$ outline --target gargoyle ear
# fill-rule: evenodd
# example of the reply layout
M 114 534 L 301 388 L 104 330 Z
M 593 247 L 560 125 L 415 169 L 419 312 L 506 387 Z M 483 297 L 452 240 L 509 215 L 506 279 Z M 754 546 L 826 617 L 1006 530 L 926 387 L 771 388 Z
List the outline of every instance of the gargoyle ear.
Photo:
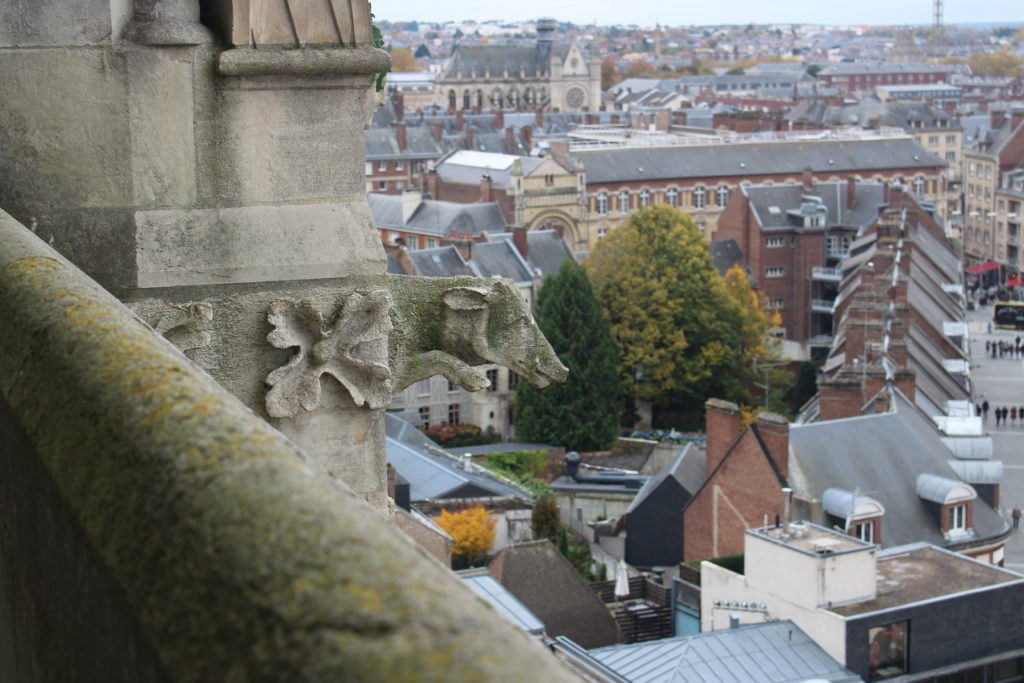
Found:
M 473 287 L 454 287 L 444 292 L 442 299 L 445 305 L 454 310 L 465 311 L 486 309 L 488 302 L 486 289 Z

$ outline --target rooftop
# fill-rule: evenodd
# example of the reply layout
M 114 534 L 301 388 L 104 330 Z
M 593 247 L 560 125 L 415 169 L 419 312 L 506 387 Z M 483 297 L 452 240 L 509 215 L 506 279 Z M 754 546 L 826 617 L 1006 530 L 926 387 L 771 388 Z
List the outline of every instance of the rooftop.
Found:
M 787 526 L 783 525 L 779 527 L 771 526 L 746 530 L 748 534 L 812 555 L 833 554 L 872 549 L 876 546 L 846 534 L 806 522 L 795 522 Z
M 894 548 L 879 554 L 877 565 L 877 593 L 875 598 L 852 604 L 833 608 L 831 612 L 849 617 L 911 604 L 939 597 L 945 598 L 957 594 L 1011 582 L 1024 581 L 1024 576 L 989 564 L 985 564 L 962 555 L 930 545 L 922 543 Z

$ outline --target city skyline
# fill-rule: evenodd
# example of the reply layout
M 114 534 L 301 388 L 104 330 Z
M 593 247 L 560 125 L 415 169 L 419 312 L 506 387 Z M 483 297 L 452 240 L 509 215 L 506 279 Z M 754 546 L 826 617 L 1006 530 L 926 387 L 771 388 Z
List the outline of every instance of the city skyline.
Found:
M 455 0 L 430 7 L 410 0 L 392 0 L 373 5 L 377 19 L 396 21 L 415 20 L 433 22 L 476 20 L 526 21 L 544 16 L 574 23 L 608 25 L 615 24 L 653 26 L 656 22 L 668 26 L 793 23 L 831 25 L 927 25 L 931 23 L 933 6 L 929 0 L 919 0 L 913 3 L 894 3 L 881 0 L 866 0 L 855 5 L 815 4 L 786 0 L 769 4 L 747 0 L 693 7 L 652 3 L 643 8 L 605 0 L 584 3 L 579 0 L 524 0 L 513 5 L 495 0 Z M 995 0 L 983 4 L 948 1 L 944 3 L 944 23 L 1021 23 L 1024 19 L 1019 0 Z

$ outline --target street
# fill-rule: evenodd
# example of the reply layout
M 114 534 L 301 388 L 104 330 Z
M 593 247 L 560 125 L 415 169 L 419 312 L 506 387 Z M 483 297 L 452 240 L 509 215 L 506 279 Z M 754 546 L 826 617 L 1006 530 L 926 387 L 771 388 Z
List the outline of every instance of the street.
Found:
M 993 459 L 1004 463 L 1004 480 L 1000 490 L 1000 507 L 1007 519 L 1014 504 L 1024 505 L 1024 424 L 1020 418 L 1015 423 L 1007 419 L 1007 424 L 996 427 L 993 409 L 1000 407 L 1024 406 L 1024 361 L 1007 357 L 994 359 L 984 351 L 986 341 L 1001 341 L 1013 343 L 1017 336 L 1024 338 L 1024 331 L 1001 330 L 993 328 L 991 335 L 987 331 L 992 312 L 991 305 L 967 313 L 970 339 L 971 367 L 975 402 L 989 401 L 990 407 L 984 427 L 993 440 Z M 1024 536 L 1017 530 L 1009 539 L 1006 546 L 1005 567 L 1024 574 Z

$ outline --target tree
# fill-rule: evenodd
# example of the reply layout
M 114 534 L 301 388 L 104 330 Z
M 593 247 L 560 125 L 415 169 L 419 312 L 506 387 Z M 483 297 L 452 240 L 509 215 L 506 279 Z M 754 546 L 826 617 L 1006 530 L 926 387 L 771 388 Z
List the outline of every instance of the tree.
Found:
M 496 522 L 490 512 L 478 505 L 457 512 L 451 513 L 443 508 L 438 525 L 451 536 L 454 542 L 452 550 L 453 559 L 458 565 L 471 566 L 486 556 L 494 541 Z
M 816 78 L 818 74 L 823 69 L 823 65 L 812 64 L 807 67 L 806 71 L 811 77 Z
M 978 54 L 972 55 L 967 59 L 973 73 L 977 75 L 987 75 L 1005 77 L 1016 77 L 1024 75 L 1024 60 L 1006 48 L 991 54 Z
M 538 325 L 569 372 L 566 382 L 541 389 L 521 383 L 516 396 L 517 433 L 520 438 L 561 445 L 573 450 L 591 451 L 607 449 L 618 435 L 621 407 L 618 371 L 618 359 L 608 323 L 584 267 L 567 258 L 558 273 L 546 281 L 538 297 L 535 316 Z
M 616 64 L 615 58 L 610 56 L 601 61 L 601 86 L 602 90 L 608 90 L 623 79 Z
M 815 367 L 812 363 L 805 361 L 800 364 L 797 376 L 795 392 L 795 399 L 796 409 L 800 410 L 806 402 L 812 398 L 817 392 L 816 378 L 817 374 Z
M 749 282 L 746 286 L 747 300 L 739 299 L 713 267 L 704 237 L 691 219 L 672 207 L 657 206 L 634 212 L 626 223 L 599 241 L 585 264 L 610 322 L 612 336 L 620 355 L 620 379 L 629 395 L 681 413 L 689 425 L 699 424 L 704 401 L 711 396 L 748 404 L 747 382 L 750 376 L 752 359 L 765 353 L 756 329 L 761 324 L 753 310 L 759 307 L 749 299 Z M 739 279 L 734 278 L 733 290 L 741 290 Z
M 535 539 L 546 538 L 556 542 L 560 537 L 562 530 L 557 502 L 552 494 L 544 494 L 537 499 L 531 513 L 531 528 Z
M 630 61 L 626 68 L 625 73 L 625 78 L 641 78 L 649 76 L 655 73 L 655 68 L 648 61 L 641 59 L 636 59 Z
M 392 72 L 418 72 L 419 68 L 413 55 L 409 48 L 405 47 L 400 47 L 391 49 L 392 68 Z
M 415 50 L 414 57 L 417 59 L 430 58 L 430 53 L 428 47 L 424 44 L 420 44 L 416 51 Z

